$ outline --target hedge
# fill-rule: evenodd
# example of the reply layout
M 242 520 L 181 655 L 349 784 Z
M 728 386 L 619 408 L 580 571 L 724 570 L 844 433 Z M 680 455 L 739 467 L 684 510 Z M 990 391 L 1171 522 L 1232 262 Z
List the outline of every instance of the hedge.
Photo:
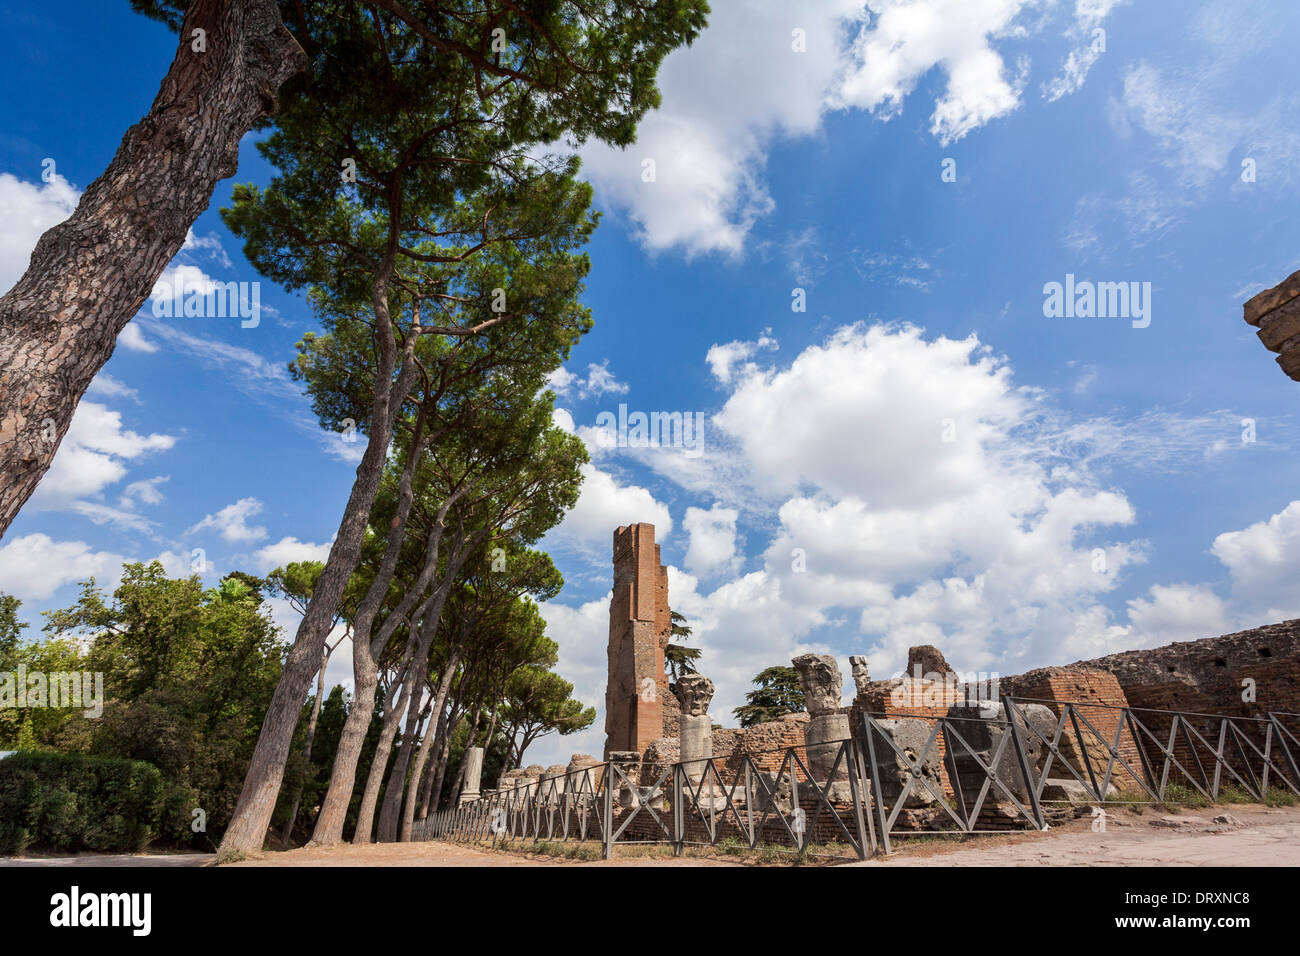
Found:
M 159 834 L 165 803 L 163 774 L 148 762 L 57 753 L 23 752 L 0 761 L 0 854 L 19 854 L 30 848 L 59 851 L 140 852 Z

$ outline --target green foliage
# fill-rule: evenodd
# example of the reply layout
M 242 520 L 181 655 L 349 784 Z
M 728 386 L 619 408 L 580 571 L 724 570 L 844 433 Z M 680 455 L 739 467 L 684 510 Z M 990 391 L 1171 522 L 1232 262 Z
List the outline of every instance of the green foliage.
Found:
M 555 731 L 567 735 L 586 728 L 594 722 L 596 714 L 595 707 L 584 707 L 581 702 L 571 697 L 573 685 L 557 674 L 537 666 L 524 666 L 515 671 L 506 683 L 502 718 L 507 722 L 509 736 L 516 741 L 515 761 L 519 763 L 528 746 L 537 739 Z
M 796 670 L 791 666 L 774 666 L 764 670 L 753 679 L 756 689 L 746 694 L 747 704 L 732 710 L 742 727 L 750 727 L 756 724 L 779 719 L 787 714 L 801 712 L 805 709 L 805 701 Z
M 13 671 L 17 665 L 17 652 L 22 630 L 26 628 L 27 624 L 18 620 L 17 613 L 21 605 L 21 601 L 10 595 L 0 593 L 0 671 Z
M 670 643 L 665 646 L 665 668 L 670 677 L 670 691 L 675 691 L 675 684 L 682 675 L 698 673 L 695 663 L 701 656 L 702 651 L 698 648 L 688 648 L 684 644 Z M 692 633 L 692 629 L 686 623 L 686 617 L 675 611 L 671 611 L 671 635 L 687 641 Z
M 19 854 L 33 847 L 55 851 L 139 852 L 163 829 L 167 801 L 162 774 L 154 767 L 139 761 L 50 753 L 21 753 L 0 761 L 0 853 Z
M 171 843 L 206 845 L 220 835 L 232 812 L 262 719 L 281 670 L 284 648 L 264 606 L 262 579 L 238 572 L 225 577 L 216 588 L 204 589 L 199 578 L 169 579 L 158 562 L 125 564 L 121 582 L 110 600 L 91 580 L 83 583 L 80 599 L 71 607 L 46 613 L 46 641 L 20 645 L 13 654 L 32 671 L 84 671 L 103 674 L 104 706 L 102 717 L 89 719 L 82 711 L 39 708 L 0 712 L 0 749 L 35 749 L 144 762 L 160 770 L 168 793 L 150 833 Z M 205 811 L 208 832 L 196 835 L 190 828 L 192 810 Z

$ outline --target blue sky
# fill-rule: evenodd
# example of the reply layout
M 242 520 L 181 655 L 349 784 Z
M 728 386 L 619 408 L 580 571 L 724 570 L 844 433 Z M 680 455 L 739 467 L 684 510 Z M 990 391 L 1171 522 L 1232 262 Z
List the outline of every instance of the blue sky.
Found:
M 719 684 L 714 712 L 725 718 L 756 671 L 807 650 L 868 654 L 876 677 L 898 672 L 910 643 L 937 643 L 958 668 L 1008 673 L 1300 615 L 1289 571 L 1300 557 L 1300 492 L 1294 389 L 1240 318 L 1242 301 L 1300 268 L 1294 207 L 1300 197 L 1300 104 L 1285 77 L 1300 10 L 1290 3 L 961 0 L 742 2 L 719 3 L 705 36 L 664 64 L 664 103 L 626 154 L 588 146 L 582 155 L 603 215 L 586 296 L 597 323 L 555 382 L 561 423 L 587 438 L 594 460 L 578 509 L 546 539 L 568 583 L 546 610 L 565 674 L 591 704 L 602 701 L 612 528 L 621 522 L 655 521 L 670 571 L 670 602 L 696 625 L 705 671 Z M 122 560 L 157 558 L 184 574 L 201 548 L 208 579 L 326 552 L 360 451 L 321 431 L 283 368 L 313 319 L 302 301 L 263 281 L 259 326 L 218 319 L 136 319 L 89 395 L 48 479 L 0 543 L 0 589 L 23 597 L 28 614 L 70 603 L 83 576 L 111 583 Z M 39 233 L 66 215 L 152 99 L 176 44 L 164 29 L 115 4 L 66 2 L 4 13 L 0 79 L 13 94 L 0 105 L 0 286 L 17 278 Z M 249 141 L 174 266 L 225 281 L 258 279 L 216 213 L 235 183 L 269 178 Z M 1127 318 L 1045 318 L 1044 283 L 1078 280 L 1151 283 L 1151 325 L 1135 329 Z M 596 416 L 623 403 L 631 410 L 703 413 L 705 449 L 604 447 Z M 535 760 L 600 749 L 600 720 L 590 734 L 536 744 Z M 346 653 L 331 666 L 331 677 L 350 678 Z

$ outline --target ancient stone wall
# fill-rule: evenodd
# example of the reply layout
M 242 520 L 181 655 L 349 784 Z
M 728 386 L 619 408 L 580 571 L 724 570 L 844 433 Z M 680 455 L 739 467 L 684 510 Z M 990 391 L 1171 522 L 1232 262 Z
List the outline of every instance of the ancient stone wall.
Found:
M 1212 638 L 1175 643 L 1153 649 L 1129 651 L 1071 665 L 1071 669 L 1082 667 L 1106 670 L 1115 675 L 1132 707 L 1188 711 L 1239 716 L 1261 716 L 1270 711 L 1300 713 L 1300 618 Z M 1254 701 L 1243 700 L 1244 680 L 1254 680 Z
M 664 700 L 668 695 L 667 677 L 664 672 L 664 650 L 671 633 L 670 613 L 667 602 L 667 570 L 660 562 L 660 550 L 654 539 L 654 525 L 641 523 L 619 528 L 613 534 L 614 583 L 610 607 L 605 753 L 634 750 L 641 752 L 664 733 Z
M 1122 708 L 1130 702 L 1115 675 L 1104 669 L 1080 665 L 1073 666 L 1041 668 L 1022 675 L 1000 678 L 1000 692 L 1013 697 L 1029 699 L 1046 705 L 1059 720 L 1063 701 L 1083 705 L 1076 709 L 1081 717 L 1077 737 L 1084 741 L 1083 754 L 1079 749 L 1072 721 L 1067 721 L 1060 738 L 1061 757 L 1087 780 L 1089 764 L 1100 781 L 1110 761 L 1109 747 L 1119 738 L 1118 754 L 1135 772 L 1142 772 L 1138 744 L 1126 727 L 1121 733 Z M 1119 790 L 1127 792 L 1139 789 L 1138 782 L 1117 760 L 1112 773 L 1112 782 Z M 1049 777 L 1064 779 L 1075 779 L 1066 767 L 1055 761 Z

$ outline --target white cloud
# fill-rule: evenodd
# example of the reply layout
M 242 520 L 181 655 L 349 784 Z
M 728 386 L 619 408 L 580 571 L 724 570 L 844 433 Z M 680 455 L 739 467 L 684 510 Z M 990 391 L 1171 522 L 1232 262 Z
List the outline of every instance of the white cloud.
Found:
M 639 522 L 655 523 L 658 541 L 662 541 L 670 533 L 673 523 L 667 506 L 659 502 L 649 490 L 641 486 L 620 484 L 611 474 L 589 463 L 582 466 L 583 484 L 578 502 L 552 534 L 573 540 L 584 548 L 602 549 L 608 547 L 613 531 L 617 527 Z
M 101 395 L 110 398 L 128 398 L 138 402 L 138 391 L 105 372 L 101 371 L 93 379 L 88 389 L 88 393 Z
M 715 505 L 709 510 L 688 506 L 683 522 L 683 528 L 690 538 L 685 558 L 685 566 L 693 573 L 704 578 L 723 571 L 734 570 L 738 563 L 737 552 L 737 520 L 740 513 L 735 509 Z
M 51 227 L 68 218 L 74 210 L 81 194 L 60 175 L 54 174 L 50 181 L 39 184 L 25 182 L 8 173 L 0 173 L 0 221 L 6 225 L 0 232 L 0 294 L 9 290 L 27 269 L 31 255 L 41 235 Z
M 118 344 L 132 351 L 149 354 L 158 352 L 158 346 L 147 338 L 142 330 L 140 320 L 136 319 L 124 326 L 117 340 Z
M 1281 511 L 1244 529 L 1224 533 L 1215 538 L 1211 551 L 1227 568 L 1233 592 L 1246 603 L 1255 616 L 1271 620 L 1300 617 L 1300 600 L 1295 587 L 1295 569 L 1300 566 L 1300 501 L 1293 501 Z
M 771 328 L 766 328 L 756 341 L 735 341 L 711 346 L 706 355 L 706 360 L 714 377 L 722 384 L 729 384 L 732 380 L 733 374 L 754 368 L 750 361 L 760 350 L 776 351 L 780 345 L 771 333 Z
M 1128 647 L 1154 647 L 1177 641 L 1185 641 L 1227 633 L 1232 627 L 1224 601 L 1206 585 L 1153 585 L 1146 596 L 1128 601 L 1129 632 L 1131 637 Z
M 1008 66 L 996 47 L 1005 40 L 1022 38 L 1031 29 L 1018 21 L 1022 11 L 1051 6 L 1040 0 L 757 0 L 713 5 L 709 26 L 695 43 L 668 56 L 658 74 L 663 104 L 639 123 L 637 143 L 621 151 L 590 142 L 581 151 L 585 171 L 605 202 L 626 211 L 644 247 L 653 252 L 678 247 L 689 256 L 705 253 L 741 254 L 752 226 L 775 207 L 763 176 L 767 153 L 776 142 L 816 136 L 828 111 L 840 109 L 864 110 L 883 120 L 898 115 L 907 97 L 933 69 L 942 70 L 948 81 L 931 114 L 931 132 L 945 145 L 1018 108 L 1029 63 L 1021 59 Z M 1099 1 L 1080 5 L 1077 18 L 1101 16 Z M 802 31 L 803 52 L 797 52 L 795 31 Z
M 96 552 L 83 541 L 56 541 L 41 533 L 34 533 L 8 541 L 0 547 L 0 590 L 13 595 L 26 602 L 47 599 L 62 586 L 94 576 L 102 583 L 111 587 L 118 579 L 124 559 L 122 555 L 109 552 Z
M 965 136 L 974 129 L 1019 107 L 1021 84 L 1008 77 L 1008 68 L 990 41 L 1015 33 L 1013 25 L 1022 10 L 1035 5 L 1036 0 L 873 0 L 867 4 L 877 16 L 868 30 L 862 32 L 853 44 L 852 65 L 836 90 L 837 103 L 872 111 L 885 120 L 902 112 L 903 102 L 922 77 L 938 66 L 947 74 L 948 84 L 931 117 L 931 132 L 945 146 Z
M 1051 102 L 1073 93 L 1082 87 L 1089 73 L 1106 50 L 1106 36 L 1101 25 L 1124 0 L 1075 0 L 1075 21 L 1066 35 L 1076 44 L 1064 61 L 1061 73 L 1046 86 L 1044 96 Z
M 185 534 L 191 535 L 203 530 L 210 529 L 216 530 L 225 541 L 232 543 L 249 543 L 266 537 L 267 533 L 265 527 L 248 525 L 248 519 L 254 517 L 263 510 L 262 502 L 253 497 L 245 497 L 221 509 L 214 514 L 210 514 L 190 528 Z
M 126 475 L 126 462 L 172 448 L 176 441 L 174 436 L 158 433 L 144 435 L 123 428 L 121 414 L 97 402 L 83 400 L 77 407 L 70 425 L 51 466 L 34 493 L 28 507 L 33 510 L 48 510 L 71 507 L 77 500 L 95 497 Z
M 312 561 L 325 562 L 333 542 L 317 544 L 303 541 L 291 536 L 286 536 L 276 542 L 258 549 L 253 556 L 256 570 L 260 575 L 293 562 Z
M 161 475 L 148 479 L 135 481 L 127 485 L 119 502 L 121 508 L 134 508 L 137 504 L 156 505 L 166 499 L 158 487 L 169 480 L 169 476 Z
M 589 363 L 586 379 L 561 367 L 554 370 L 547 378 L 547 384 L 558 396 L 576 400 L 582 400 L 607 394 L 626 394 L 629 390 L 629 385 L 618 381 L 608 367 L 608 359 L 599 364 Z
M 90 501 L 76 501 L 71 504 L 70 509 L 98 525 L 108 524 L 120 530 L 151 534 L 156 527 L 156 523 L 132 511 L 113 507 L 102 503 Z

